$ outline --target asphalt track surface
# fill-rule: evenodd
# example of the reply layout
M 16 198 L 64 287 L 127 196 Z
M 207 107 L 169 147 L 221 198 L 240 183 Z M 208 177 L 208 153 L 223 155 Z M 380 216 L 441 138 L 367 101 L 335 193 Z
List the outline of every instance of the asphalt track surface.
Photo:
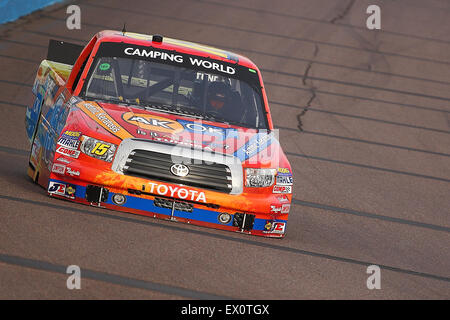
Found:
M 154 1 L 97 0 L 68 2 L 47 8 L 0 28 L 0 298 L 5 299 L 233 299 L 450 299 L 450 17 L 450 3 L 444 0 L 352 1 L 319 0 L 281 1 L 264 0 L 222 1 L 215 0 Z M 24 120 L 26 107 L 31 101 L 31 87 L 39 62 L 45 58 L 48 38 L 85 44 L 95 32 L 104 29 L 121 29 L 125 21 L 129 31 L 167 36 L 212 45 L 246 55 L 261 68 L 268 93 L 272 115 L 295 175 L 294 201 L 285 239 L 265 239 L 89 207 L 49 198 L 43 189 L 33 184 L 26 176 L 29 146 L 25 135 Z M 382 28 L 379 32 L 365 29 L 368 4 L 379 4 L 382 9 Z M 66 6 L 72 3 L 81 5 L 82 30 L 66 29 Z M 65 269 L 70 265 L 79 265 L 82 273 L 81 290 L 67 290 Z M 366 285 L 368 265 L 381 267 L 381 290 L 369 290 Z

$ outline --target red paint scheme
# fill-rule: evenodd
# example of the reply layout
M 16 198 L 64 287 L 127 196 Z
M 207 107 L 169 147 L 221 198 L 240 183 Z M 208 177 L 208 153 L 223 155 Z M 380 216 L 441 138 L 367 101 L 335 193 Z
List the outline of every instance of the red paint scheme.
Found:
M 153 42 L 140 35 L 129 35 L 114 31 L 102 31 L 95 35 L 82 52 L 66 80 L 56 69 L 53 76 L 57 89 L 53 97 L 47 91 L 42 110 L 51 109 L 63 92 L 64 107 L 69 109 L 62 132 L 57 132 L 58 137 L 67 131 L 78 132 L 84 135 L 119 146 L 124 138 L 134 137 L 149 140 L 155 139 L 153 133 L 158 132 L 158 138 L 170 139 L 175 144 L 188 141 L 194 141 L 197 147 L 207 148 L 210 143 L 215 141 L 216 135 L 204 135 L 199 138 L 196 134 L 187 131 L 178 121 L 195 121 L 191 118 L 155 111 L 144 110 L 128 106 L 97 102 L 87 102 L 70 99 L 79 95 L 100 44 L 104 42 L 124 42 L 141 46 L 150 46 L 228 62 L 234 62 L 224 57 L 224 51 L 212 48 L 208 52 L 202 46 L 175 40 L 159 43 Z M 55 152 L 58 146 L 50 150 L 51 156 L 46 160 L 44 155 L 46 151 L 42 141 L 33 140 L 33 151 L 30 157 L 31 165 L 27 173 L 42 186 L 48 188 L 49 180 L 62 182 L 79 188 L 88 185 L 104 186 L 112 194 L 119 193 L 129 197 L 147 199 L 151 204 L 155 195 L 138 195 L 130 193 L 130 189 L 141 190 L 142 186 L 153 182 L 147 179 L 119 174 L 111 170 L 111 163 L 89 156 L 82 152 L 76 158 L 72 151 L 72 156 Z M 243 193 L 235 195 L 158 181 L 152 181 L 172 188 L 183 188 L 199 194 L 204 193 L 207 203 L 217 205 L 221 208 L 205 207 L 201 200 L 194 204 L 194 209 L 209 210 L 213 216 L 225 212 L 232 214 L 237 212 L 255 215 L 255 225 L 265 226 L 269 223 L 278 222 L 273 231 L 260 229 L 244 230 L 239 227 L 190 218 L 177 218 L 173 220 L 209 227 L 269 237 L 283 237 L 286 223 L 288 219 L 288 213 L 272 212 L 271 206 L 292 202 L 292 194 L 273 194 L 274 185 L 262 188 L 243 187 Z M 222 144 L 209 148 L 213 151 L 232 155 L 259 131 L 255 130 L 222 123 L 203 121 L 202 124 L 226 129 L 234 129 L 239 133 L 237 139 L 232 137 L 222 142 L 229 147 L 225 149 Z M 288 173 L 292 172 L 288 161 L 276 139 L 268 146 L 269 154 L 278 156 L 262 158 L 256 164 L 253 156 L 242 162 L 243 168 L 281 168 Z M 163 219 L 171 219 L 170 215 L 117 205 L 110 202 L 90 203 L 83 197 L 78 196 L 72 199 L 62 195 L 52 194 L 54 197 L 91 205 Z M 125 114 L 133 115 L 140 114 L 150 117 L 160 117 L 169 121 L 174 130 L 165 130 L 151 129 L 128 122 L 124 118 Z M 118 134 L 114 134 L 98 119 L 87 113 L 83 108 L 86 102 L 99 108 L 122 129 Z M 240 65 L 257 70 L 262 88 L 263 104 L 267 113 L 267 123 L 270 130 L 274 130 L 266 95 L 259 69 L 245 57 L 234 55 L 238 57 Z M 43 87 L 47 75 L 51 76 L 52 72 L 43 75 L 40 67 L 37 80 Z M 47 130 L 41 119 L 36 137 L 39 137 L 39 130 Z M 50 172 L 54 163 L 58 165 L 54 172 Z M 82 72 L 77 84 L 77 74 Z M 62 173 L 61 165 L 67 169 Z M 210 51 L 217 50 L 218 54 L 214 54 Z M 83 64 L 87 58 L 86 64 L 83 70 Z

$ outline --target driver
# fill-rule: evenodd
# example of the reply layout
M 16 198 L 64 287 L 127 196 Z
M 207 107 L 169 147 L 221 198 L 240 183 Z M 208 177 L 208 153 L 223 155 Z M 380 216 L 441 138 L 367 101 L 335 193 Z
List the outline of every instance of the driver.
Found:
M 240 120 L 240 116 L 239 112 L 233 111 L 232 94 L 231 88 L 224 82 L 217 81 L 210 84 L 208 89 L 207 98 L 207 109 L 209 112 L 216 113 L 226 120 L 237 122 Z

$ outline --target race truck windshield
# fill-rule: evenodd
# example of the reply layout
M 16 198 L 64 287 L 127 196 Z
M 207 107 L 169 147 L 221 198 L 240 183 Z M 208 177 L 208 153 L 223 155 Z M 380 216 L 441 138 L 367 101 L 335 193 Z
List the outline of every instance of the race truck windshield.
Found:
M 145 47 L 122 43 L 102 43 L 97 53 L 86 80 L 81 94 L 85 99 L 98 100 L 118 104 L 122 103 L 145 107 L 162 107 L 189 116 L 193 116 L 212 121 L 225 122 L 240 126 L 262 129 L 267 129 L 267 119 L 262 100 L 261 87 L 257 71 L 240 65 L 187 54 L 150 47 Z

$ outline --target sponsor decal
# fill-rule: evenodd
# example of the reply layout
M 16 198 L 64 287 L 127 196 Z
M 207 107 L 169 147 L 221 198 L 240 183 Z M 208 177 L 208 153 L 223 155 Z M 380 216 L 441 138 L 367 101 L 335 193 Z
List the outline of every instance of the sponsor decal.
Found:
M 178 120 L 189 132 L 204 133 L 210 134 L 213 135 L 219 135 L 223 136 L 225 134 L 225 130 L 222 128 L 217 127 L 208 125 L 204 125 L 200 123 L 191 122 L 183 120 Z
M 163 196 L 177 197 L 183 199 L 187 199 L 193 201 L 206 203 L 206 197 L 204 192 L 201 192 L 178 187 L 166 186 L 168 185 L 154 183 L 149 181 L 150 189 L 150 193 L 156 193 Z
M 275 214 L 280 213 L 281 213 L 282 208 L 281 205 L 276 205 L 277 204 L 269 206 L 271 207 L 270 212 Z
M 273 188 L 273 193 L 279 193 L 288 194 L 292 193 L 292 186 L 285 186 L 275 185 Z
M 52 170 L 50 170 L 54 173 L 61 174 L 59 175 L 64 175 L 66 170 L 66 166 L 61 164 L 54 163 L 52 167 Z
M 165 61 L 169 60 L 173 62 L 183 63 L 183 56 L 175 54 L 176 53 L 170 53 L 158 51 L 135 48 L 129 47 L 124 50 L 124 53 L 127 55 L 143 57 L 162 60 Z
M 282 214 L 286 214 L 289 213 L 291 205 L 292 204 L 283 204 L 281 207 L 281 212 Z
M 285 203 L 289 202 L 289 198 L 285 195 L 279 195 L 281 196 L 276 196 L 276 197 L 280 203 Z
M 76 105 L 82 110 L 90 117 L 103 127 L 121 139 L 132 138 L 134 137 L 124 129 L 99 106 L 94 102 L 81 102 Z
M 66 168 L 66 173 L 71 176 L 80 176 L 80 172 L 77 170 L 75 170 L 69 167 Z
M 258 138 L 251 144 L 247 145 L 244 151 L 245 151 L 245 154 L 249 156 L 252 155 L 257 152 L 257 150 L 271 139 L 271 136 L 269 135 L 261 135 L 263 136 L 258 136 Z
M 164 42 L 177 45 L 188 48 L 191 48 L 208 52 L 217 55 L 221 56 L 225 58 L 231 59 L 230 54 L 222 50 L 205 46 L 198 44 L 170 38 L 164 38 Z M 139 34 L 130 32 L 126 32 L 124 36 L 131 38 L 136 39 L 151 41 L 152 41 L 152 36 L 148 35 Z M 237 57 L 235 60 L 237 61 Z
M 258 133 L 253 137 L 243 146 L 233 154 L 242 161 L 244 161 L 254 156 L 264 150 L 268 148 L 272 143 L 274 139 L 272 133 L 266 134 L 268 133 Z
M 283 234 L 285 233 L 285 229 L 286 223 L 282 222 L 266 221 L 266 223 L 264 227 L 264 231 L 262 232 L 269 233 L 274 233 Z
M 272 203 L 270 212 L 274 214 L 284 214 L 289 213 L 290 209 L 290 204 L 273 204 Z
M 225 73 L 232 75 L 236 73 L 236 69 L 230 66 L 225 66 L 222 64 L 216 62 L 212 62 L 207 60 L 205 60 L 198 58 L 189 57 L 189 60 L 192 66 L 202 66 L 203 68 Z
M 205 135 L 218 137 L 222 140 L 233 138 L 238 138 L 238 131 L 233 128 L 227 128 L 227 129 L 215 126 L 203 124 L 201 121 L 195 122 L 188 121 L 180 119 L 177 121 L 182 124 L 186 131 L 194 133 L 204 134 Z
M 62 163 L 69 164 L 72 162 L 62 157 L 60 157 L 57 159 L 55 160 L 58 161 Z
M 72 185 L 67 185 L 65 192 L 65 196 L 71 199 L 75 199 L 76 186 Z
M 75 199 L 76 186 L 74 185 L 66 184 L 53 181 L 50 181 L 48 189 L 48 193 L 57 195 L 64 196 L 71 199 Z
M 61 145 L 57 147 L 56 152 L 73 158 L 78 158 L 80 154 L 80 151 L 65 147 Z
M 266 221 L 264 228 L 264 231 L 270 231 L 273 225 L 273 222 L 271 221 Z
M 183 55 L 172 53 L 147 49 L 141 48 L 137 48 L 129 47 L 124 50 L 124 54 L 131 56 L 136 56 L 148 58 L 174 62 L 182 64 L 185 63 L 190 63 L 191 66 L 203 67 L 205 69 L 211 70 L 232 75 L 236 73 L 236 69 L 234 67 L 217 62 L 213 62 L 208 60 L 197 57 L 189 57 L 185 60 Z
M 132 112 L 127 112 L 122 115 L 122 117 L 125 121 L 129 123 L 137 126 L 143 129 L 158 131 L 162 132 L 175 133 L 183 131 L 183 126 L 176 121 L 167 118 L 154 115 L 134 113 Z
M 100 113 L 96 115 L 99 120 L 108 128 L 111 132 L 116 133 L 120 130 L 120 127 L 115 124 L 114 123 L 109 117 L 106 113 Z
M 61 138 L 76 140 L 79 140 L 81 136 L 81 132 L 76 131 L 72 131 L 66 130 L 66 132 L 65 130 L 61 136 Z
M 209 57 L 202 57 L 174 50 L 167 50 L 155 47 L 153 43 L 144 46 L 135 44 L 106 42 L 101 44 L 96 54 L 99 57 L 118 57 L 131 58 L 178 66 L 201 72 L 230 76 L 240 79 L 256 87 L 261 85 L 257 73 L 249 72 L 247 67 L 237 64 L 239 58 L 235 55 L 218 51 L 211 48 L 202 47 L 202 51 L 214 52 L 214 53 L 232 61 L 225 61 L 225 59 L 215 59 L 212 55 Z M 164 37 L 164 42 L 173 40 Z M 186 46 L 192 47 L 193 43 Z
M 58 145 L 63 146 L 67 148 L 74 149 L 74 150 L 78 149 L 80 142 L 79 140 L 69 139 L 61 137 L 58 141 Z
M 292 176 L 292 174 L 289 168 L 278 168 L 277 170 L 277 174 L 280 176 Z
M 53 182 L 55 181 L 50 181 L 48 189 L 48 193 L 52 194 L 63 195 L 63 196 L 65 195 L 66 185 L 61 183 Z
M 293 185 L 293 177 L 291 176 L 283 176 L 277 175 L 276 178 L 276 183 L 279 185 Z
M 108 129 L 114 133 L 117 133 L 120 129 L 120 127 L 113 122 L 115 121 L 110 118 L 106 114 L 102 109 L 95 105 L 90 103 L 84 103 L 84 107 L 92 114 Z
M 101 71 L 105 71 L 109 70 L 111 66 L 110 65 L 109 63 L 102 63 L 99 67 L 99 68 Z

